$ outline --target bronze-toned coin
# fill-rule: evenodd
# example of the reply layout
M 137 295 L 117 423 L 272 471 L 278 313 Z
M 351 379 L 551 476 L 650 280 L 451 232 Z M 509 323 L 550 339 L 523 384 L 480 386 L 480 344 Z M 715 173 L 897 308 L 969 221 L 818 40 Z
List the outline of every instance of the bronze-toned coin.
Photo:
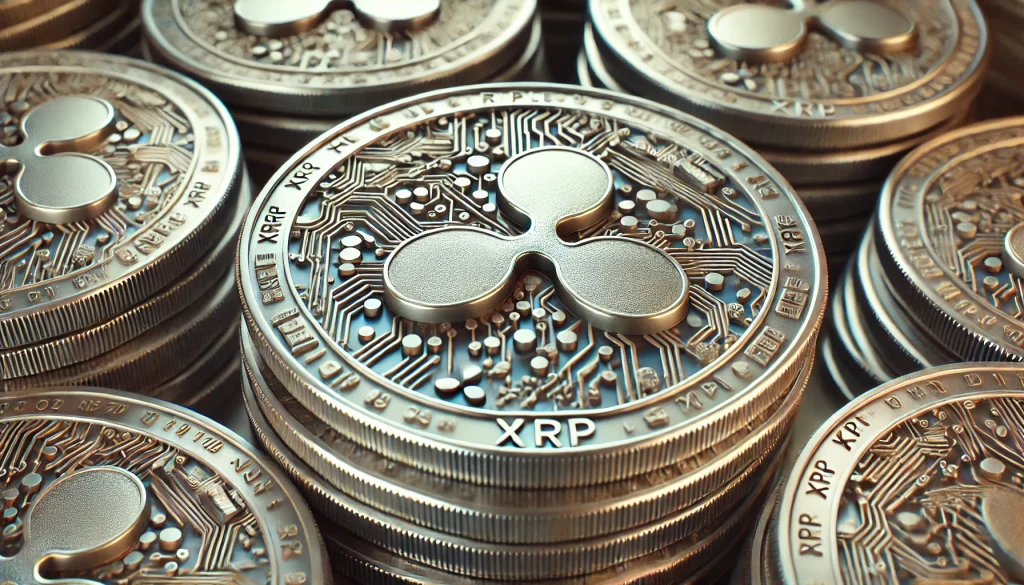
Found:
M 72 0 L 0 0 L 0 27 L 9 27 L 44 14 L 48 12 L 56 9 L 70 2 Z
M 103 15 L 116 10 L 121 2 L 117 0 L 71 0 L 47 12 L 9 26 L 0 27 L 0 51 L 15 51 L 34 48 L 57 42 L 86 28 L 98 20 L 98 15 Z
M 295 156 L 256 201 L 241 238 L 239 278 L 253 340 L 270 369 L 301 404 L 350 439 L 400 462 L 459 481 L 507 487 L 562 487 L 607 483 L 659 469 L 718 443 L 778 401 L 790 389 L 812 348 L 824 305 L 824 258 L 812 224 L 786 183 L 758 156 L 724 133 L 694 118 L 636 98 L 562 85 L 476 86 L 428 94 L 381 108 L 340 125 Z
M 13 162 L 0 180 L 0 322 L 0 347 L 9 350 L 99 325 L 130 309 L 172 283 L 199 260 L 219 238 L 241 184 L 239 147 L 234 127 L 220 102 L 201 87 L 167 70 L 124 57 L 81 52 L 49 51 L 0 54 L 0 84 L 7 88 L 0 117 L 0 158 Z
M 981 82 L 989 43 L 984 19 L 973 0 L 936 0 L 883 2 L 876 0 L 815 1 L 783 6 L 727 0 L 681 0 L 668 4 L 655 0 L 593 0 L 590 5 L 591 18 L 604 62 L 616 79 L 634 91 L 695 114 L 749 142 L 794 149 L 843 149 L 890 142 L 923 132 L 947 120 L 965 107 L 964 97 L 972 94 Z
M 960 360 L 1024 360 L 1024 322 L 1017 302 L 1024 272 L 1024 205 L 1019 194 L 1024 180 L 1024 118 L 1010 118 L 966 127 L 923 145 L 902 161 L 888 181 L 880 203 L 876 242 L 883 268 L 896 296 L 919 323 Z
M 1021 454 L 1024 450 L 1024 369 L 1015 364 L 968 363 L 927 370 L 895 380 L 861 397 L 831 418 L 806 445 L 784 487 L 771 539 L 782 582 L 788 585 L 819 583 L 850 585 L 881 579 L 894 583 L 1012 583 L 1021 580 L 1022 557 L 1019 517 L 1024 506 Z
M 41 49 L 97 49 L 107 44 L 124 30 L 129 30 L 139 14 L 137 6 L 127 4 L 111 10 L 102 17 L 81 30 L 55 41 L 35 47 Z
M 5 479 L 3 556 L 0 562 L 0 581 L 7 583 L 68 582 L 113 585 L 137 582 L 331 584 L 331 576 L 313 517 L 295 488 L 269 459 L 259 454 L 235 434 L 208 419 L 169 403 L 100 388 L 36 390 L 0 396 L 0 445 Z

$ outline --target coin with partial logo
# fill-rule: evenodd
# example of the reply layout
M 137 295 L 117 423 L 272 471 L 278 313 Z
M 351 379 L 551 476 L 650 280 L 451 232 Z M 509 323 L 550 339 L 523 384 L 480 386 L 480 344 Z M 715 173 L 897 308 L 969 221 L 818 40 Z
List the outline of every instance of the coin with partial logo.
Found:
M 12 584 L 45 581 L 114 585 L 139 581 L 169 583 L 277 583 L 293 585 L 332 583 L 326 557 L 312 514 L 286 476 L 272 462 L 232 432 L 203 417 L 169 403 L 98 388 L 39 390 L 7 394 L 0 401 L 0 449 L 5 486 L 3 505 L 4 537 L 0 547 L 0 582 Z
M 779 569 L 779 582 L 788 585 L 828 583 L 851 585 L 884 581 L 894 583 L 1018 583 L 1024 576 L 1024 555 L 1019 518 L 1024 506 L 1024 479 L 1021 462 L 1024 409 L 1024 369 L 1015 364 L 967 363 L 926 370 L 892 381 L 853 402 L 831 418 L 805 446 L 782 490 L 774 524 L 769 527 L 771 564 Z
M 6 89 L 0 113 L 0 159 L 4 164 L 0 190 L 0 347 L 7 349 L 33 344 L 102 324 L 148 298 L 177 279 L 218 241 L 234 207 L 242 177 L 237 133 L 222 105 L 208 91 L 172 72 L 138 61 L 103 54 L 62 52 L 5 53 L 0 58 L 0 81 Z
M 241 239 L 239 279 L 254 344 L 272 373 L 304 407 L 359 444 L 429 473 L 473 483 L 515 487 L 579 486 L 619 480 L 673 464 L 678 458 L 718 443 L 785 395 L 812 350 L 824 303 L 825 267 L 817 234 L 792 190 L 763 160 L 733 138 L 702 121 L 640 99 L 593 90 L 539 84 L 479 86 L 426 94 L 355 117 L 306 147 L 263 189 L 246 222 Z
M 920 1 L 848 0 L 756 3 L 733 0 L 680 0 L 668 3 L 655 0 L 593 0 L 589 10 L 604 62 L 615 78 L 634 91 L 696 114 L 750 142 L 792 149 L 846 149 L 902 139 L 927 130 L 954 116 L 978 92 L 988 49 L 987 30 L 978 6 L 971 0 L 934 0 Z

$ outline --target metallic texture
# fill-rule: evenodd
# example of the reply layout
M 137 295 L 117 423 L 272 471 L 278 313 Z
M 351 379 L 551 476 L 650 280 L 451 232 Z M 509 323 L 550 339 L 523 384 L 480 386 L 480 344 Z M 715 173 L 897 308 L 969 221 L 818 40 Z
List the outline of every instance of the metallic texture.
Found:
M 1014 583 L 1022 577 L 1019 517 L 1024 505 L 1021 474 L 1024 428 L 1024 373 L 1017 364 L 968 363 L 927 370 L 895 380 L 856 400 L 830 419 L 805 446 L 781 494 L 776 522 L 771 534 L 776 564 L 786 585 L 830 583 L 849 585 L 876 583 L 975 582 Z
M 1024 118 L 1011 118 L 965 127 L 926 144 L 902 161 L 889 178 L 880 204 L 875 236 L 883 269 L 896 295 L 923 329 L 961 360 L 1024 360 L 1024 325 L 1019 300 L 1023 275 L 1015 272 L 1017 247 L 1006 245 L 1008 235 L 1024 218 L 1024 208 L 1018 195 L 1024 149 Z
M 937 0 L 880 2 L 875 0 L 836 0 L 829 2 L 800 1 L 791 9 L 780 8 L 776 2 L 751 4 L 735 0 L 679 0 L 667 4 L 659 0 L 592 0 L 590 14 L 603 61 L 615 78 L 635 92 L 678 107 L 753 143 L 789 149 L 852 149 L 900 140 L 936 126 L 963 109 L 965 96 L 974 94 L 980 84 L 988 50 L 988 36 L 984 20 L 974 0 Z
M 0 156 L 9 160 L 12 147 L 20 164 L 7 166 L 8 171 L 0 180 L 0 348 L 21 347 L 100 325 L 144 301 L 176 280 L 217 242 L 227 216 L 235 208 L 227 203 L 239 192 L 241 175 L 238 139 L 226 111 L 218 100 L 197 85 L 166 70 L 125 58 L 87 52 L 13 52 L 0 55 L 0 83 L 7 87 Z M 31 220 L 31 215 L 52 212 L 71 221 L 54 225 Z M 116 201 L 108 206 L 109 168 L 117 175 Z M 92 216 L 98 204 L 109 208 L 89 221 L 73 221 L 81 210 Z M 114 109 L 112 128 L 107 129 L 108 108 Z M 36 145 L 34 152 L 25 147 L 23 139 Z M 94 134 L 103 123 L 103 140 Z M 60 193 L 71 201 L 51 199 Z
M 70 0 L 49 11 L 11 25 L 0 27 L 0 51 L 16 51 L 56 42 L 75 33 L 92 22 L 97 14 L 105 14 L 113 10 L 120 4 L 120 0 Z
M 268 459 L 256 453 L 236 435 L 203 417 L 167 403 L 98 388 L 40 390 L 2 396 L 0 403 L 0 447 L 6 488 L 3 507 L 4 531 L 0 561 L 0 580 L 5 583 L 82 583 L 112 585 L 134 582 L 185 583 L 332 583 L 313 517 L 295 489 Z
M 300 34 L 311 30 L 324 21 L 332 11 L 344 6 L 349 7 L 362 24 L 370 29 L 385 32 L 397 32 L 424 28 L 436 18 L 441 8 L 441 0 L 392 0 L 385 2 L 374 0 L 292 0 L 288 2 L 273 0 L 235 0 L 234 9 L 236 23 L 239 29 L 253 35 L 267 37 L 285 37 Z
M 367 29 L 350 9 L 333 10 L 319 25 L 291 37 L 275 38 L 253 35 L 235 27 L 236 0 L 144 0 L 142 9 L 144 25 L 152 57 L 202 81 L 228 104 L 279 114 L 319 117 L 344 116 L 426 90 L 487 80 L 516 60 L 530 40 L 537 0 L 442 0 L 438 17 L 424 29 L 394 33 Z M 401 3 L 392 0 L 373 2 L 374 11 L 389 11 Z M 280 2 L 284 7 L 296 7 L 304 3 Z
M 508 487 L 566 487 L 614 481 L 659 469 L 720 442 L 786 394 L 807 358 L 822 315 L 825 281 L 823 256 L 805 211 L 779 176 L 742 144 L 700 121 L 636 98 L 553 85 L 498 85 L 437 92 L 383 107 L 348 121 L 303 150 L 268 183 L 252 209 L 242 234 L 238 274 L 247 322 L 257 349 L 275 376 L 306 409 L 360 445 L 422 470 L 464 482 Z M 471 227 L 502 237 L 520 237 L 524 229 L 497 204 L 501 161 L 554 145 L 588 154 L 612 170 L 616 204 L 603 220 L 567 237 L 574 243 L 611 235 L 659 248 L 681 266 L 689 283 L 687 316 L 675 327 L 652 334 L 628 336 L 605 331 L 565 307 L 548 273 L 530 272 L 520 276 L 510 297 L 494 303 L 486 318 L 436 324 L 410 321 L 394 313 L 385 300 L 384 265 L 403 243 L 431 230 Z M 646 288 L 664 276 L 645 275 L 615 285 L 625 290 Z M 531 179 L 541 186 L 559 181 L 558 173 Z

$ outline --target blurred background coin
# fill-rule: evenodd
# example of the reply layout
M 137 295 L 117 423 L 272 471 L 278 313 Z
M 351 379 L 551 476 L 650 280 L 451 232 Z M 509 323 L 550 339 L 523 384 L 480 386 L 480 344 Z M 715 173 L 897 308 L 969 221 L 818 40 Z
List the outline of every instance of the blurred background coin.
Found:
M 116 0 L 6 0 L 0 3 L 0 50 L 9 51 L 32 49 L 85 49 L 116 53 L 127 53 L 132 51 L 141 41 L 141 22 L 138 1 Z

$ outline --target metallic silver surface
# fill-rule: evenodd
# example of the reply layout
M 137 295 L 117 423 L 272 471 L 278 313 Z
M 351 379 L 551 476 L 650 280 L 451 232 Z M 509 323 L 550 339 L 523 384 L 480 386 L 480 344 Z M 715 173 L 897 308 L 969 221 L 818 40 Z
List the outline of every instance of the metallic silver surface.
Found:
M 235 0 L 234 10 L 236 23 L 239 29 L 253 35 L 267 37 L 284 37 L 300 34 L 313 29 L 327 18 L 332 11 L 344 6 L 350 7 L 361 23 L 371 29 L 385 32 L 420 29 L 424 28 L 436 18 L 441 8 L 441 0 L 390 0 L 386 2 L 371 0 L 292 0 L 285 2 L 270 0 Z

